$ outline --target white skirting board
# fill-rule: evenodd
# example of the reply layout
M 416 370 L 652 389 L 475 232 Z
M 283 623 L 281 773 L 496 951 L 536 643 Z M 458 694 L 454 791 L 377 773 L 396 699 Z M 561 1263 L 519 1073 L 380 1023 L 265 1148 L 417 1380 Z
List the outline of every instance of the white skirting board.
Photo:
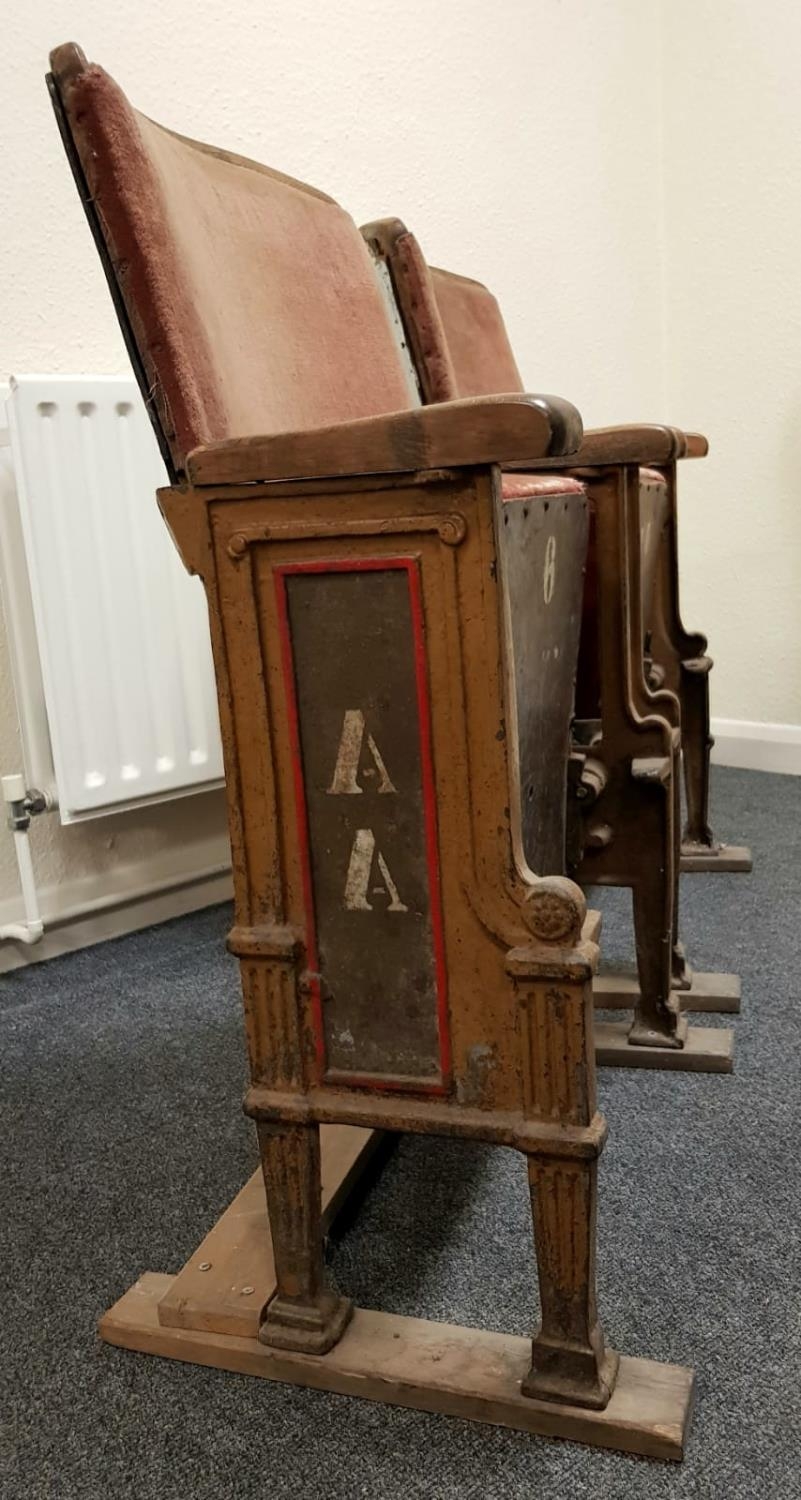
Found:
M 801 725 L 754 722 L 719 718 L 712 720 L 711 728 L 715 741 L 712 756 L 713 764 L 776 773 L 801 775 Z
M 0 944 L 0 974 L 59 956 L 142 929 L 232 898 L 232 881 L 227 841 L 209 839 L 197 847 L 192 866 L 175 869 L 175 860 L 156 859 L 100 876 L 68 880 L 39 890 L 40 907 L 46 928 L 41 941 L 30 945 L 8 939 Z M 0 925 L 21 919 L 19 899 L 0 901 Z

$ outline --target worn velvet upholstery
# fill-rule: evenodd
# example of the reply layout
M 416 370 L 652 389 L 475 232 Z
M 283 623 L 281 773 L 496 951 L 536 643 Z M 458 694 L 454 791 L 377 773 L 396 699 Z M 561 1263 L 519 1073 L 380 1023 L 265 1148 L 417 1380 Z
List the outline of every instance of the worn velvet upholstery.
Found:
M 548 499 L 571 494 L 586 494 L 585 485 L 564 475 L 544 475 L 516 473 L 503 475 L 503 501 L 519 500 L 536 497 Z
M 445 331 L 458 394 L 467 396 L 524 391 L 524 386 L 514 356 L 500 308 L 493 294 L 480 283 L 431 266 L 431 277 L 437 309 Z
M 431 403 L 457 399 L 459 392 L 457 377 L 451 358 L 449 338 L 437 305 L 431 271 L 415 237 L 400 220 L 392 219 L 361 227 L 362 234 L 378 258 L 386 261 L 411 351 L 424 402 Z
M 378 290 L 366 246 L 349 216 L 327 196 L 259 165 L 178 136 L 134 110 L 116 83 L 99 67 L 82 61 L 59 78 L 54 64 L 62 102 L 177 472 L 191 449 L 215 439 L 297 430 L 409 408 L 409 394 L 385 306 Z

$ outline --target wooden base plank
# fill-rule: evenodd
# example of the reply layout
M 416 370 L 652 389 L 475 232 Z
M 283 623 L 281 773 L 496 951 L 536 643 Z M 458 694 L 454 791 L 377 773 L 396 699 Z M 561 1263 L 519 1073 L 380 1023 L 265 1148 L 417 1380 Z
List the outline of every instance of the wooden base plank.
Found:
M 151 1273 L 144 1275 L 101 1320 L 99 1334 L 107 1342 L 120 1347 L 271 1380 L 398 1405 L 667 1460 L 682 1459 L 692 1412 L 694 1375 L 688 1368 L 622 1357 L 617 1386 L 605 1410 L 598 1412 L 532 1400 L 520 1394 L 520 1381 L 529 1368 L 532 1348 L 528 1339 L 359 1309 L 339 1343 L 326 1356 L 311 1356 L 270 1349 L 256 1339 L 163 1327 L 158 1309 L 168 1295 L 172 1278 Z
M 258 1168 L 168 1288 L 158 1312 L 162 1326 L 256 1338 L 265 1306 L 275 1291 L 275 1270 L 262 1174 Z M 327 1228 L 382 1140 L 382 1132 L 345 1125 L 321 1126 L 321 1165 L 323 1224 Z
M 587 942 L 600 943 L 602 928 L 602 915 L 600 911 L 591 908 L 587 910 L 582 929 L 582 941 Z
M 681 873 L 750 873 L 753 867 L 752 852 L 747 847 L 722 844 L 710 848 L 697 844 L 683 843 L 681 847 L 680 866 Z
M 600 1066 L 644 1068 L 659 1070 L 716 1073 L 732 1073 L 733 1067 L 734 1035 L 730 1029 L 689 1027 L 683 1049 L 674 1049 L 633 1045 L 626 1040 L 630 1022 L 607 1022 L 595 1020 L 596 1063 Z
M 676 991 L 684 1011 L 702 1013 L 739 1014 L 741 1006 L 741 983 L 738 975 L 712 972 L 694 972 L 690 989 Z M 636 974 L 622 973 L 603 973 L 595 976 L 593 983 L 593 996 L 596 1007 L 600 1009 L 633 1009 L 639 998 L 640 990 Z

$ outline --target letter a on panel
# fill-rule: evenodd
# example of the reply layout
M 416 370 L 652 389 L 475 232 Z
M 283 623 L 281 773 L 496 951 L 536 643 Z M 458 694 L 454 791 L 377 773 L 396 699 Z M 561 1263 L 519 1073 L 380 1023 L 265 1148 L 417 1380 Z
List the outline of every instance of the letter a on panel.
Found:
M 332 795 L 353 795 L 363 793 L 364 789 L 359 783 L 358 776 L 366 730 L 364 713 L 357 709 L 349 709 L 345 713 L 335 768 L 331 784 L 327 791 Z M 373 736 L 367 731 L 367 748 L 374 764 L 374 770 L 369 769 L 362 773 L 371 776 L 377 772 L 379 779 L 377 790 L 380 794 L 395 793 L 396 789 L 389 776 Z
M 367 898 L 376 849 L 375 835 L 371 829 L 361 829 L 356 832 L 351 852 L 344 894 L 345 909 L 373 911 L 373 907 Z M 381 850 L 377 852 L 378 868 L 390 901 L 386 909 L 390 912 L 405 912 L 409 909 L 402 901 Z

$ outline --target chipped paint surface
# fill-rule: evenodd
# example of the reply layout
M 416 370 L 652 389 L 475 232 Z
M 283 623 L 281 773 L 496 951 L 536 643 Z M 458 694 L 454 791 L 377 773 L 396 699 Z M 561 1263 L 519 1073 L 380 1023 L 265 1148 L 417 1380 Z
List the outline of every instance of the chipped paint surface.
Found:
M 465 1075 L 458 1087 L 459 1102 L 468 1106 L 480 1106 L 483 1102 L 490 1073 L 497 1063 L 494 1047 L 486 1044 L 477 1044 L 468 1049 Z

